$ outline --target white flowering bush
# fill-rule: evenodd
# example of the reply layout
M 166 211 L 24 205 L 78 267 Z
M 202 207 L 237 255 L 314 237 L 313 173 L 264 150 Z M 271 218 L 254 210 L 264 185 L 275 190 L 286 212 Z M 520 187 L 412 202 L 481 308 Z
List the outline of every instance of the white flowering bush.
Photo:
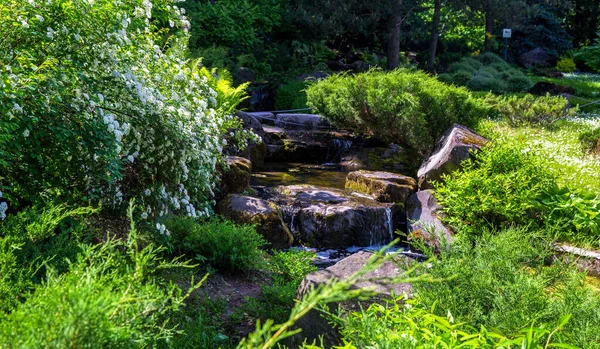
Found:
M 130 198 L 136 198 L 143 209 L 142 218 L 157 222 L 168 213 L 182 213 L 193 217 L 209 215 L 214 185 L 217 181 L 215 167 L 221 158 L 221 151 L 228 139 L 243 139 L 231 131 L 238 126 L 229 114 L 232 106 L 217 102 L 223 99 L 202 74 L 185 60 L 190 24 L 175 0 L 2 0 L 0 4 L 0 163 L 1 216 L 21 206 L 41 200 L 56 199 L 69 202 L 95 202 L 118 209 Z M 158 222 L 158 230 L 165 232 L 164 226 Z

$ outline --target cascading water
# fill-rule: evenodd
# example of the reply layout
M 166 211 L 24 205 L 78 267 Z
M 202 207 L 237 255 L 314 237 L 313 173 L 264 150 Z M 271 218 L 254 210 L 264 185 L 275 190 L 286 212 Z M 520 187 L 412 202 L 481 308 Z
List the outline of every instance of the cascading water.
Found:
M 334 138 L 332 141 L 332 146 L 328 150 L 328 154 L 326 160 L 327 163 L 334 162 L 338 160 L 338 159 L 344 151 L 349 149 L 353 145 L 353 141 L 344 139 Z
M 283 221 L 293 234 L 297 232 L 296 226 L 294 221 L 295 217 L 299 210 L 299 208 L 292 205 L 280 205 L 280 211 L 282 215 L 282 219 Z
M 394 238 L 394 233 L 392 217 L 392 213 L 391 208 L 390 209 L 389 207 L 385 209 L 386 220 L 389 234 L 390 240 L 391 242 Z

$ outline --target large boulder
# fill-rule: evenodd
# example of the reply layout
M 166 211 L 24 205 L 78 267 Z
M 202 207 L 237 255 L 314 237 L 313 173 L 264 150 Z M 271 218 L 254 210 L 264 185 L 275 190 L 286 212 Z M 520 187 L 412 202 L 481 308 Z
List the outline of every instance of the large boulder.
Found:
M 230 194 L 239 194 L 250 189 L 250 182 L 252 166 L 251 161 L 243 157 L 231 156 L 226 156 L 226 165 L 221 174 L 221 192 L 223 195 Z
M 289 130 L 285 131 L 278 127 L 268 127 L 262 127 L 265 133 L 264 138 L 268 150 L 266 160 L 274 162 L 292 162 L 313 163 L 336 162 L 338 161 L 343 150 L 351 146 L 354 140 L 353 136 L 339 132 L 316 130 Z
M 329 305 L 329 310 L 335 312 L 339 304 L 344 313 L 355 311 L 360 311 L 360 307 L 366 308 L 370 304 L 376 302 L 384 302 L 394 296 L 406 295 L 411 297 L 412 287 L 409 283 L 393 284 L 388 280 L 399 277 L 412 261 L 406 256 L 398 256 L 395 261 L 387 261 L 377 269 L 366 274 L 351 287 L 355 289 L 365 289 L 373 292 L 374 296 L 366 301 L 351 300 Z M 297 298 L 299 299 L 316 287 L 326 284 L 332 279 L 345 280 L 361 270 L 373 254 L 368 252 L 359 252 L 343 259 L 331 267 L 307 275 L 298 289 Z M 340 343 L 340 337 L 336 329 L 329 324 L 327 319 L 319 310 L 311 310 L 296 323 L 296 328 L 301 328 L 302 332 L 290 339 L 287 343 L 292 347 L 296 347 L 305 340 L 310 343 L 322 336 L 327 348 Z
M 387 202 L 398 203 L 404 205 L 408 197 L 417 190 L 417 183 L 415 179 L 404 175 L 387 172 L 359 170 L 351 172 L 347 175 L 345 188 L 369 195 L 378 202 Z
M 408 241 L 421 241 L 436 251 L 447 249 L 452 241 L 452 232 L 441 222 L 441 207 L 438 203 L 431 190 L 424 190 L 411 195 L 408 199 L 406 205 L 407 209 L 408 231 Z
M 304 129 L 308 130 L 315 129 L 320 129 L 329 128 L 330 124 L 327 119 L 320 115 L 312 114 L 289 114 L 283 113 L 281 114 L 277 114 L 275 118 L 275 126 L 287 129 Z
M 396 204 L 388 203 L 380 203 L 368 198 L 352 195 L 343 190 L 305 185 L 291 185 L 274 188 L 273 199 L 279 206 L 282 212 L 284 220 L 288 225 L 296 238 L 302 243 L 315 247 L 324 247 L 371 246 L 390 242 L 393 238 L 395 229 L 404 229 L 406 220 L 403 208 Z
M 264 236 L 273 248 L 285 248 L 290 247 L 293 241 L 293 237 L 288 229 L 282 220 L 281 214 L 276 205 L 268 201 L 252 197 L 234 194 L 230 194 L 218 203 L 216 208 L 218 213 L 226 218 L 230 219 L 239 224 L 255 224 L 257 232 Z
M 527 52 L 523 54 L 519 57 L 519 63 L 527 69 L 549 67 L 553 67 L 556 65 L 557 57 L 556 55 L 549 52 L 548 50 L 538 47 Z
M 464 126 L 454 124 L 451 128 L 447 130 L 441 138 L 437 142 L 432 155 L 424 162 L 418 171 L 418 185 L 421 190 L 433 188 L 432 181 L 440 181 L 443 174 L 448 174 L 460 168 L 460 164 L 464 161 L 470 158 L 472 151 L 477 150 L 484 146 L 489 140 L 477 134 L 472 130 Z

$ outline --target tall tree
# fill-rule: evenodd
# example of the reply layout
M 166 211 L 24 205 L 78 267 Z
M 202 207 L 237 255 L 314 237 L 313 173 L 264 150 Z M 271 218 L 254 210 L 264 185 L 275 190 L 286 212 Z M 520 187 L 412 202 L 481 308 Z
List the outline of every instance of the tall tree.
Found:
M 432 21 L 431 39 L 430 39 L 428 63 L 427 67 L 429 72 L 434 72 L 435 68 L 435 59 L 437 48 L 440 32 L 439 26 L 441 17 L 441 6 L 442 8 L 441 0 L 433 0 L 434 4 L 434 11 Z

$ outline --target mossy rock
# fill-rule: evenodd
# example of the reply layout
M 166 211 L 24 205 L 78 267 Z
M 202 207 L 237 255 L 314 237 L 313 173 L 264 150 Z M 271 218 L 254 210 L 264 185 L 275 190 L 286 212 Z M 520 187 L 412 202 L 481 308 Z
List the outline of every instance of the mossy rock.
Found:
M 251 224 L 256 226 L 256 230 L 268 241 L 273 248 L 288 248 L 293 242 L 293 236 L 283 221 L 279 209 L 274 203 L 261 199 L 235 194 L 231 194 L 226 197 L 217 204 L 217 213 L 239 224 Z
M 415 179 L 404 175 L 387 172 L 358 170 L 358 171 L 350 172 L 347 176 L 345 188 L 369 195 L 379 202 L 389 202 L 398 203 L 404 205 L 408 197 L 417 190 L 417 183 Z

